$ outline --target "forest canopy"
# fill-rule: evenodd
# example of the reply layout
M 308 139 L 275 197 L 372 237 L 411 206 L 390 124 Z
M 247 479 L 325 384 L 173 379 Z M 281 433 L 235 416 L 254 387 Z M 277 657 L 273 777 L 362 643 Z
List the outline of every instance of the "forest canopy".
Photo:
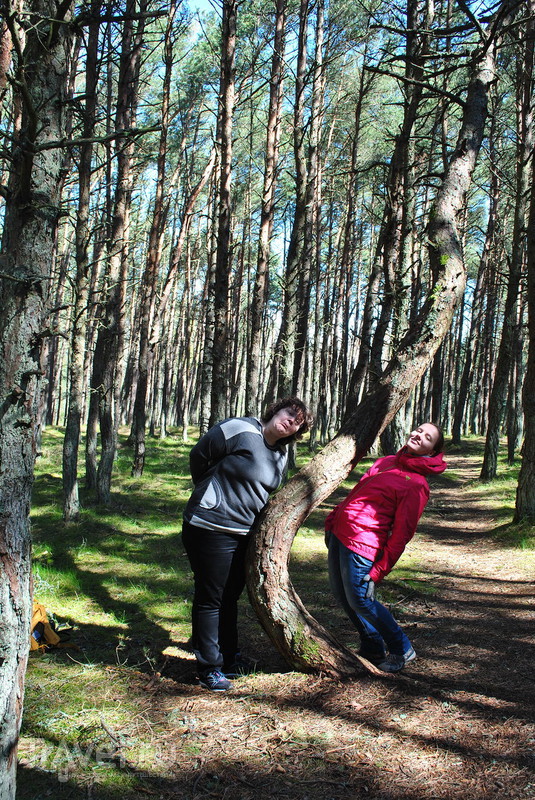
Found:
M 113 422 L 165 433 L 169 426 L 207 425 L 223 416 L 258 412 L 266 401 L 291 391 L 306 396 L 318 413 L 311 444 L 324 444 L 340 427 L 351 378 L 360 397 L 381 372 L 432 286 L 426 240 L 430 206 L 456 144 L 473 59 L 494 8 L 476 4 L 314 2 L 168 4 L 145 2 L 80 5 L 74 8 L 67 105 L 67 134 L 62 144 L 61 199 L 55 257 L 48 292 L 48 327 L 43 417 L 45 424 L 66 424 L 74 383 L 78 388 L 77 410 L 88 427 L 88 471 L 96 470 L 91 437 L 100 405 L 110 403 Z M 469 282 L 450 332 L 401 417 L 441 419 L 456 434 L 486 431 L 492 383 L 503 329 L 509 272 L 515 268 L 521 281 L 515 295 L 515 345 L 507 366 L 508 429 L 514 449 L 521 436 L 520 389 L 525 363 L 522 341 L 526 312 L 521 270 L 525 265 L 527 184 L 519 197 L 518 173 L 531 103 L 525 87 L 532 43 L 525 33 L 530 16 L 522 13 L 498 52 L 498 78 L 492 88 L 486 136 L 460 223 Z M 14 81 L 25 65 L 19 54 L 28 20 L 14 10 L 4 24 L 2 119 L 4 173 L 9 170 L 20 122 L 13 98 Z M 73 351 L 81 374 L 73 377 Z

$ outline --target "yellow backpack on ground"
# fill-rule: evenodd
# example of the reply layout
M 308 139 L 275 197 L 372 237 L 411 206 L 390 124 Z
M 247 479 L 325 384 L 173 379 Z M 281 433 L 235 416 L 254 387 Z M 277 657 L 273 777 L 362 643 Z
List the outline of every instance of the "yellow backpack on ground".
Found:
M 30 650 L 33 651 L 39 650 L 43 651 L 48 647 L 55 647 L 60 644 L 61 638 L 49 622 L 46 609 L 42 604 L 34 600 L 33 603 L 33 610 L 31 623 Z

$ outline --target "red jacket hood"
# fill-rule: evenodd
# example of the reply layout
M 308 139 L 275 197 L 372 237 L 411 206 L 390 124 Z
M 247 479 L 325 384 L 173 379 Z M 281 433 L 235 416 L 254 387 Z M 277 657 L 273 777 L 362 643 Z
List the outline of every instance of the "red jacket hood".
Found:
M 410 453 L 405 445 L 395 456 L 396 466 L 401 469 L 418 473 L 423 475 L 438 474 L 442 473 L 447 467 L 447 463 L 444 461 L 442 453 L 429 456 L 413 455 Z

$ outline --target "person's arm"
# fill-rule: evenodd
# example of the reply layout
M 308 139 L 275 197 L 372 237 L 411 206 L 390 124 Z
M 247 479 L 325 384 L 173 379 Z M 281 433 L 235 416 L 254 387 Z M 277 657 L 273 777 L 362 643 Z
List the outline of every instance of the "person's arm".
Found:
M 190 451 L 189 460 L 191 477 L 195 485 L 204 477 L 211 467 L 223 458 L 226 454 L 226 441 L 219 425 L 215 425 L 204 434 Z
M 371 581 L 378 583 L 390 572 L 401 556 L 407 544 L 413 537 L 419 521 L 429 498 L 429 489 L 427 484 L 414 483 L 411 488 L 400 500 L 397 506 L 391 533 L 380 558 L 373 564 L 369 574 Z

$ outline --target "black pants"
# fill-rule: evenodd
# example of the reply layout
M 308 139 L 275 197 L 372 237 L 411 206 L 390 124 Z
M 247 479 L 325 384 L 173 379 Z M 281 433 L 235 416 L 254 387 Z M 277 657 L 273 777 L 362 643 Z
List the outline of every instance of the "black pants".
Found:
M 239 649 L 237 628 L 238 600 L 245 585 L 245 555 L 249 537 L 202 529 L 184 522 L 182 532 L 184 545 L 194 574 L 194 597 L 192 609 L 192 643 L 199 671 L 202 672 L 232 664 Z

